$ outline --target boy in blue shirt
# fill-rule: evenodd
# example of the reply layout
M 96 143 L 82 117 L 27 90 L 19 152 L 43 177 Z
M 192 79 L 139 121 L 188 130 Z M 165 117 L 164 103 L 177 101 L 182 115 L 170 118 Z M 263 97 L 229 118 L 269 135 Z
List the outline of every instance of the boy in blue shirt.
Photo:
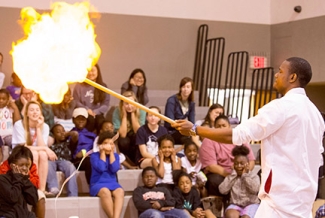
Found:
M 96 134 L 89 132 L 86 128 L 88 113 L 86 109 L 81 107 L 79 108 L 74 109 L 72 116 L 73 122 L 75 126 L 71 131 L 75 131 L 78 132 L 78 139 L 77 143 L 72 144 L 70 148 L 71 149 L 72 157 L 72 164 L 73 162 L 76 168 L 77 168 L 83 156 L 82 150 L 85 150 L 87 152 L 93 149 L 93 144 L 96 137 Z M 79 169 L 80 170 L 85 171 L 85 173 L 86 179 L 88 184 L 90 184 L 91 170 L 90 158 L 86 157 L 82 163 Z

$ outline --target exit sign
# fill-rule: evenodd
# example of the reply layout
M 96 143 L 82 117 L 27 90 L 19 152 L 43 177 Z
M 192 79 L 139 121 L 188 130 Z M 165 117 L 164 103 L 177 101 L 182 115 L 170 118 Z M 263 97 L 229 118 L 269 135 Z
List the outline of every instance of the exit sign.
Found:
M 250 68 L 255 69 L 259 68 L 263 68 L 267 67 L 267 58 L 263 56 L 250 56 Z

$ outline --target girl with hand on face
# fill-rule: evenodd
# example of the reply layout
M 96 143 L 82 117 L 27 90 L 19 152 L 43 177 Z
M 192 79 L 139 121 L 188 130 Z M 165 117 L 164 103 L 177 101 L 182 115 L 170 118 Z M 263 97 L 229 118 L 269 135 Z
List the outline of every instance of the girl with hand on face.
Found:
M 130 75 L 129 80 L 122 85 L 121 90 L 121 94 L 122 94 L 126 91 L 133 91 L 135 94 L 137 98 L 139 103 L 145 105 L 147 104 L 149 100 L 147 92 L 146 81 L 146 77 L 144 72 L 142 69 L 136 68 L 138 69 L 134 69 Z
M 231 174 L 226 177 L 223 182 L 219 185 L 219 189 L 220 193 L 225 194 L 230 193 L 230 204 L 225 211 L 225 217 L 241 218 L 245 218 L 254 217 L 257 210 L 259 206 L 259 202 L 258 193 L 260 185 L 260 179 L 258 175 L 250 171 L 248 155 L 250 150 L 244 146 L 237 146 L 232 150 L 232 154 L 234 157 L 234 169 Z
M 98 133 L 102 122 L 104 121 L 104 114 L 108 111 L 110 96 L 104 92 L 86 83 L 78 83 L 75 87 L 73 93 L 73 97 L 76 102 L 76 107 L 82 107 L 87 109 L 89 115 L 87 119 L 87 124 L 86 128 L 92 133 L 96 129 Z M 88 72 L 87 79 L 88 79 L 101 85 L 107 88 L 107 86 L 103 81 L 100 69 L 98 63 Z
M 179 93 L 176 94 L 168 98 L 165 108 L 165 115 L 173 120 L 177 120 L 184 119 L 188 120 L 193 123 L 195 122 L 195 104 L 194 100 L 193 81 L 190 77 L 186 77 L 181 80 L 179 87 Z M 167 122 L 165 122 L 164 125 L 169 131 L 169 133 L 174 137 L 175 144 L 183 144 L 185 139 L 189 137 L 182 135 L 176 130 Z
M 120 137 L 118 140 L 118 144 L 120 152 L 122 153 L 133 162 L 133 166 L 136 161 L 135 157 L 136 155 L 136 134 L 140 126 L 144 125 L 145 121 L 145 117 L 146 115 L 144 111 L 139 109 L 131 104 L 128 103 L 121 100 L 118 107 L 116 107 L 113 113 L 113 119 L 112 119 L 114 126 L 114 130 L 119 133 Z M 137 102 L 137 99 L 135 95 L 132 91 L 127 91 L 123 93 L 124 97 L 128 98 L 133 101 Z
M 156 170 L 158 174 L 158 178 L 157 185 L 159 187 L 163 187 L 167 188 L 172 194 L 174 187 L 173 175 L 173 171 L 177 170 L 181 170 L 181 161 L 179 157 L 177 157 L 174 147 L 174 141 L 171 135 L 167 134 L 158 138 L 158 142 L 159 148 L 158 155 L 154 158 L 152 160 L 152 165 Z
M 38 199 L 38 194 L 37 189 L 30 180 L 29 173 L 32 165 L 33 159 L 31 152 L 28 148 L 21 146 L 14 148 L 6 163 L 9 167 L 7 173 L 0 176 L 0 205 L 1 203 L 0 212 L 0 217 L 17 217 L 32 218 L 36 218 L 35 214 L 29 211 L 27 207 L 27 203 L 31 205 L 36 206 Z
M 13 147 L 20 145 L 24 145 L 28 147 L 31 151 L 33 155 L 33 160 L 37 167 L 40 182 L 39 189 L 45 193 L 46 182 L 48 171 L 48 160 L 57 160 L 57 157 L 53 151 L 49 148 L 47 144 L 49 135 L 49 127 L 44 121 L 40 104 L 35 101 L 30 101 L 26 104 L 26 108 L 23 120 L 20 120 L 15 123 L 14 126 L 12 138 L 12 143 Z
M 115 144 L 114 143 L 118 136 L 118 134 L 114 135 L 113 133 L 105 131 L 107 132 L 103 132 L 99 135 L 98 142 L 99 152 L 96 152 L 91 155 L 92 172 L 90 184 L 90 192 L 91 196 L 97 196 L 101 199 L 101 204 L 107 216 L 111 218 L 119 218 L 121 213 L 124 199 L 124 192 L 121 186 L 117 181 L 116 174 L 120 167 L 119 156 L 117 153 L 114 153 Z

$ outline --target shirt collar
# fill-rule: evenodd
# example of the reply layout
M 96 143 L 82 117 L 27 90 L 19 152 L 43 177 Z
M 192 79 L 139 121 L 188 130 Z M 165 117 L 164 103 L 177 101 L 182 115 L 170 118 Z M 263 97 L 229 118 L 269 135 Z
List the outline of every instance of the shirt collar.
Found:
M 303 88 L 297 87 L 299 88 L 293 88 L 288 91 L 285 95 L 298 94 L 306 95 L 305 89 Z

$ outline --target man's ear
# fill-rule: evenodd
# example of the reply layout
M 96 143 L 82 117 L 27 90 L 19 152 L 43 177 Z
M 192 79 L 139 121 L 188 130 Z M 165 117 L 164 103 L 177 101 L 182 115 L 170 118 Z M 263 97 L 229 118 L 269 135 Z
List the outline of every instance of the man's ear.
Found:
M 297 81 L 298 77 L 296 73 L 292 73 L 290 76 L 290 82 L 292 82 L 292 83 Z

